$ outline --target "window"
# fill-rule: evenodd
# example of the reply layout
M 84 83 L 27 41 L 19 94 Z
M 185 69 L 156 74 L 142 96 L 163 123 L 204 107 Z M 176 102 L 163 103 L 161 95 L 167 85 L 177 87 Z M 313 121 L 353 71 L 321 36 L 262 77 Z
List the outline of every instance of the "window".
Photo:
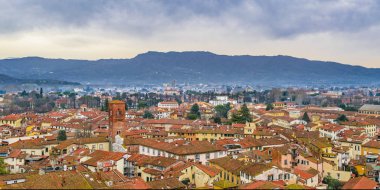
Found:
M 283 174 L 279 174 L 278 177 L 279 180 L 282 180 L 283 176 Z
M 200 155 L 198 154 L 196 154 L 195 157 L 196 160 L 200 160 Z
M 268 181 L 273 181 L 274 178 L 273 175 L 268 175 Z
M 287 165 L 288 163 L 288 161 L 286 160 L 284 160 L 284 165 Z
M 100 144 L 99 147 L 100 150 L 103 150 L 103 144 Z
M 96 147 L 96 145 L 92 145 L 92 149 L 95 149 Z
M 206 155 L 206 159 L 210 159 L 210 154 L 208 152 Z

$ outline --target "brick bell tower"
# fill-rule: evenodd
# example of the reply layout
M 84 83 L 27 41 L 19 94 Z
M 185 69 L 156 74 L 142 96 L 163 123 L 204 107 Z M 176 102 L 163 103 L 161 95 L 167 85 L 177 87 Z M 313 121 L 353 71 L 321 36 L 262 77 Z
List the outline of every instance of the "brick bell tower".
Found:
M 114 100 L 108 103 L 110 104 L 108 106 L 109 110 L 109 136 L 110 140 L 114 140 L 115 136 L 119 134 L 125 130 L 126 121 L 125 117 L 126 111 L 125 106 L 125 102 L 123 101 L 118 100 Z

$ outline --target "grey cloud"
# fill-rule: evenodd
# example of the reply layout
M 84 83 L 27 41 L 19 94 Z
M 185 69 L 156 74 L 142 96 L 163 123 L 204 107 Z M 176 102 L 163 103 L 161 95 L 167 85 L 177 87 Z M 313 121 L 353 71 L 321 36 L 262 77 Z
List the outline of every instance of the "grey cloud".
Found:
M 43 28 L 43 29 L 54 28 L 64 29 L 69 28 L 80 28 L 94 27 L 124 34 L 131 34 L 136 36 L 147 37 L 154 35 L 159 35 L 160 32 L 168 30 L 182 30 L 182 25 L 190 23 L 194 24 L 193 20 L 204 20 L 215 26 L 224 27 L 228 30 L 233 30 L 238 28 L 248 34 L 255 30 L 264 31 L 264 35 L 268 37 L 285 38 L 309 33 L 328 32 L 357 32 L 379 24 L 380 20 L 380 1 L 374 0 L 362 0 L 358 1 L 346 0 L 342 1 L 316 0 L 294 0 L 290 1 L 274 0 L 241 1 L 223 0 L 219 1 L 213 0 L 203 1 L 199 0 L 183 1 L 140 0 L 136 1 L 97 0 L 13 0 L 0 0 L 0 34 L 5 34 Z M 195 24 L 194 29 L 200 27 Z

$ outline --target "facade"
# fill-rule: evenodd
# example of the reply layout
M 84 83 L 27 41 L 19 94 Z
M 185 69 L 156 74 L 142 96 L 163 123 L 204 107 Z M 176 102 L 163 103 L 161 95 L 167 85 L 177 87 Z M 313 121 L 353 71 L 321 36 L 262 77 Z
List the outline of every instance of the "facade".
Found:
M 208 102 L 214 106 L 220 105 L 224 105 L 228 103 L 233 104 L 233 105 L 238 103 L 237 102 L 237 101 L 232 99 L 228 99 L 228 96 L 216 96 L 216 99 L 214 100 L 210 100 L 210 102 Z
M 126 115 L 125 102 L 123 101 L 118 100 L 114 100 L 114 101 L 109 102 L 109 137 L 113 138 L 125 130 Z
M 163 102 L 159 102 L 158 104 L 158 108 L 172 109 L 176 109 L 180 106 L 179 105 L 176 101 L 165 101 Z
M 363 105 L 360 109 L 359 107 L 359 113 L 371 115 L 376 115 L 376 116 L 380 115 L 380 105 L 376 105 L 367 104 Z

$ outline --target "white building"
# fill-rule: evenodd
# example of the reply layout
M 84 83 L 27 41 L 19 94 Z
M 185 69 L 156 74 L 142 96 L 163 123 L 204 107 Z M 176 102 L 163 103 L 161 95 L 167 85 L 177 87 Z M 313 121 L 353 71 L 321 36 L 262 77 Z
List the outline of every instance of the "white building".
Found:
M 159 108 L 172 109 L 176 109 L 180 106 L 179 105 L 176 101 L 165 101 L 163 102 L 159 102 L 158 105 Z
M 201 163 L 205 165 L 209 162 L 207 160 L 219 158 L 227 156 L 227 150 L 220 148 L 216 146 L 212 146 L 206 145 L 207 141 L 200 141 L 200 143 L 194 144 L 189 143 L 180 145 L 174 144 L 171 145 L 168 143 L 159 142 L 153 145 L 144 144 L 144 145 L 139 144 L 139 154 L 151 156 L 160 156 L 182 160 L 193 160 Z
M 297 178 L 298 177 L 294 174 L 289 172 L 278 168 L 274 166 L 272 167 L 268 165 L 262 164 L 254 164 L 249 167 L 244 168 L 241 172 L 240 170 L 241 181 L 243 184 L 248 183 L 250 183 L 254 181 L 277 181 L 281 180 L 289 182 L 295 182 Z
M 237 100 L 229 99 L 228 100 L 228 96 L 216 96 L 216 100 L 210 100 L 210 102 L 208 102 L 214 106 L 227 104 L 228 103 L 233 104 L 237 104 Z

